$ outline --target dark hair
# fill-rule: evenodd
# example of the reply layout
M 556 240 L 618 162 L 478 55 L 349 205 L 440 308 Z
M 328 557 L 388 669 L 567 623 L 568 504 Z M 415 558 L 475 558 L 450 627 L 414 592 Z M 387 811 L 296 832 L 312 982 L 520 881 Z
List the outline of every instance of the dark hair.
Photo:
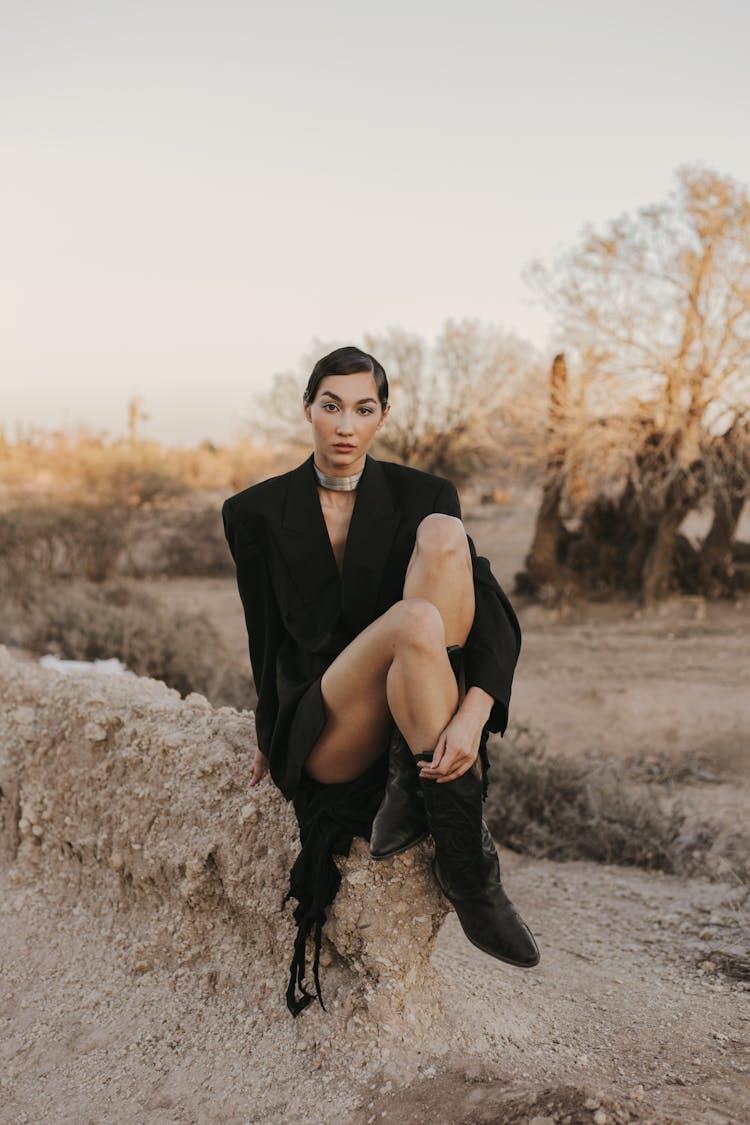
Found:
M 334 350 L 317 361 L 309 378 L 303 397 L 305 403 L 313 403 L 322 379 L 327 376 L 359 373 L 367 371 L 374 375 L 381 408 L 385 409 L 388 402 L 388 380 L 383 366 L 371 355 L 354 346 L 345 346 Z

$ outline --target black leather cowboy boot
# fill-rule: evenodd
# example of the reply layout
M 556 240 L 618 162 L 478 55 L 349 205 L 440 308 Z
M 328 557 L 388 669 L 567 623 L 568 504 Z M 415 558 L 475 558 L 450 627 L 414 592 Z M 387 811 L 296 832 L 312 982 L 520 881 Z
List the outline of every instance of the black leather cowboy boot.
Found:
M 482 816 L 482 782 L 478 760 L 464 774 L 448 783 L 417 776 L 424 797 L 428 823 L 437 848 L 432 870 L 438 884 L 455 909 L 465 935 L 478 948 L 502 961 L 521 967 L 534 967 L 541 957 L 532 933 L 520 917 L 502 887 L 498 854 L 487 825 Z M 415 762 L 432 760 L 432 752 L 415 755 Z
M 427 778 L 418 778 L 425 800 L 428 822 L 437 847 L 432 869 L 438 884 L 455 909 L 465 935 L 478 948 L 499 960 L 521 967 L 532 967 L 539 962 L 539 951 L 531 932 L 516 911 L 502 887 L 498 856 L 489 831 L 482 818 L 481 780 L 477 774 L 475 765 L 454 781 L 442 782 Z M 418 760 L 431 760 L 431 753 L 416 755 Z
M 370 843 L 371 858 L 378 860 L 398 855 L 425 839 L 430 833 L 422 792 L 419 786 L 414 756 L 398 728 L 394 723 L 388 750 L 389 766 L 384 798 L 373 821 Z M 446 649 L 457 680 L 460 672 L 461 646 L 454 645 Z
M 373 821 L 370 839 L 370 853 L 372 858 L 378 860 L 398 855 L 425 839 L 429 833 L 423 797 L 419 788 L 414 757 L 398 727 L 394 724 L 388 750 L 389 764 L 384 798 Z

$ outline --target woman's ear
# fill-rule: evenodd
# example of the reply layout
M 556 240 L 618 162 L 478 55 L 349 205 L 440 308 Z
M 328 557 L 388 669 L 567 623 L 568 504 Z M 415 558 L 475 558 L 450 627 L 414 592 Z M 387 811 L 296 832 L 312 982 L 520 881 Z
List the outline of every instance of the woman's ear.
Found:
M 390 410 L 390 402 L 384 407 L 381 418 L 378 423 L 377 430 L 383 425 L 388 414 Z

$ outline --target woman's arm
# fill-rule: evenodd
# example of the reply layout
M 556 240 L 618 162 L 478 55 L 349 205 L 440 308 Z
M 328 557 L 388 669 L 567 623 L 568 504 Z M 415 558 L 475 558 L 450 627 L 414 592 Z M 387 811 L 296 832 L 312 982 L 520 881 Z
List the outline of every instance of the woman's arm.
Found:
M 276 681 L 276 656 L 284 633 L 284 629 L 269 576 L 265 559 L 247 524 L 234 513 L 230 499 L 223 503 L 222 514 L 225 534 L 236 568 L 236 580 L 243 608 L 248 637 L 249 654 L 258 700 L 255 715 L 256 736 L 261 760 L 256 757 L 254 765 L 252 783 L 258 783 L 268 758 L 271 739 L 278 711 L 278 701 Z
M 517 616 L 507 596 L 493 574 L 488 559 L 477 554 L 472 538 L 467 534 L 472 560 L 475 596 L 475 617 L 464 650 L 464 666 L 466 694 L 460 710 L 482 718 L 482 724 L 488 723 L 490 731 L 504 733 L 507 727 L 512 682 L 521 647 L 521 631 Z M 461 507 L 456 487 L 447 480 L 436 501 L 434 510 L 461 518 Z

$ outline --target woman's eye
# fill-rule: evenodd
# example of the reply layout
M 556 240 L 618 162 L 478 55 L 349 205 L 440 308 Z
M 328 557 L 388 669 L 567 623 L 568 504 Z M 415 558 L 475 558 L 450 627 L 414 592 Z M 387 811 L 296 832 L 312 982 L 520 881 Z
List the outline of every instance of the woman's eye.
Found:
M 337 410 L 338 408 L 336 404 L 331 402 L 326 402 L 322 404 L 322 408 L 327 412 L 329 407 L 333 410 Z M 370 415 L 374 413 L 373 408 L 363 407 L 358 409 L 362 413 L 366 415 Z

